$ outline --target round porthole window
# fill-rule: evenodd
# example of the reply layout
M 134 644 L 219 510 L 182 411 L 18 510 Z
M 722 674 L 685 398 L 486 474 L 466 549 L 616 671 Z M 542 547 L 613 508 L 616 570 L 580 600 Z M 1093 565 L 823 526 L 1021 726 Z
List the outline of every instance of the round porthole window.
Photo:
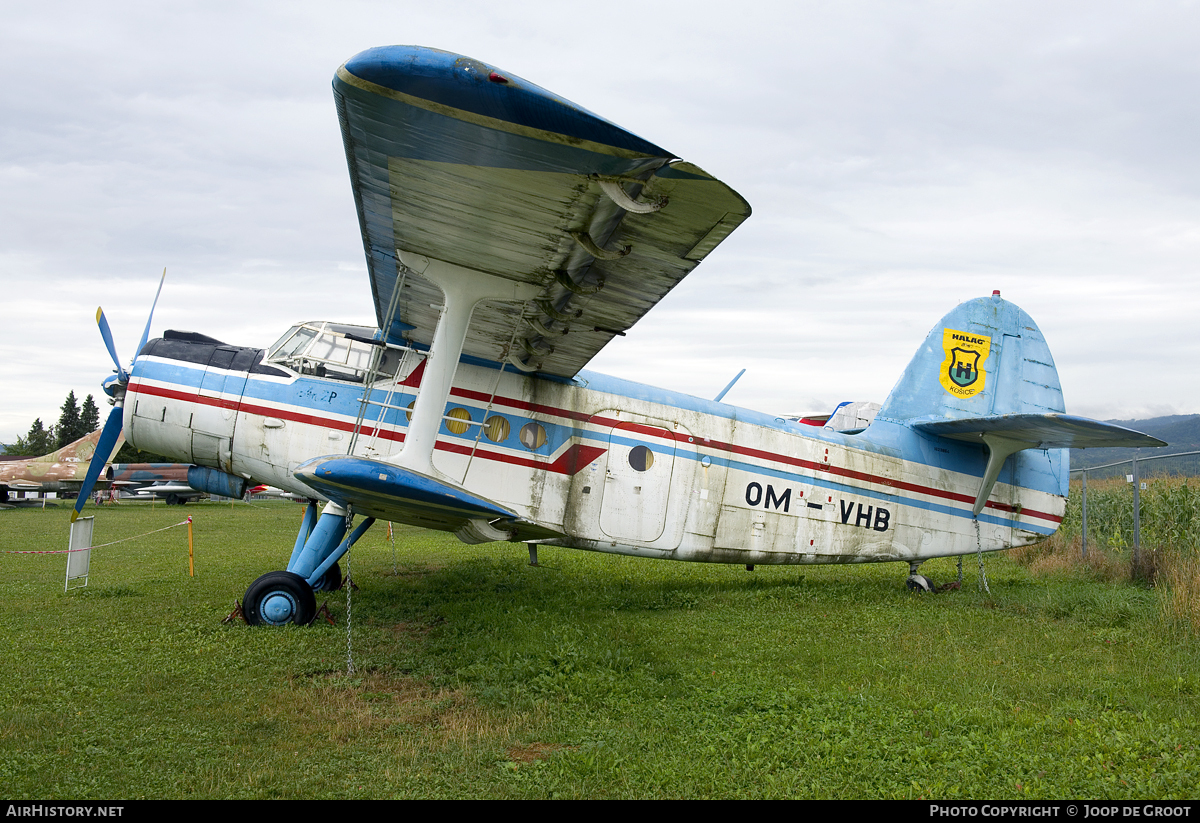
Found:
M 484 428 L 485 435 L 491 442 L 500 443 L 506 440 L 510 432 L 510 426 L 509 422 L 506 418 L 499 416 L 492 416 L 486 420 Z
M 527 449 L 536 450 L 545 444 L 547 440 L 547 435 L 544 427 L 534 421 L 526 424 L 520 429 L 519 436 L 520 441 Z
M 628 459 L 630 465 L 635 471 L 642 472 L 648 471 L 652 466 L 654 461 L 654 454 L 648 447 L 642 446 L 637 446 L 632 449 L 629 454 Z
M 460 407 L 452 408 L 447 414 L 446 425 L 448 431 L 452 434 L 459 435 L 465 433 L 471 418 L 470 414 L 467 410 Z

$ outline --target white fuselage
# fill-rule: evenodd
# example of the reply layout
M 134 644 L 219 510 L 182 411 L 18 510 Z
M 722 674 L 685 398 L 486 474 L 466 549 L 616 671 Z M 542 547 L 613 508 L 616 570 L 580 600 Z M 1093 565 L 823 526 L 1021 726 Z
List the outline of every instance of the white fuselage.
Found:
M 970 513 L 987 457 L 981 446 L 919 435 L 904 425 L 878 420 L 862 433 L 847 434 L 586 372 L 571 380 L 547 379 L 462 361 L 458 366 L 433 455 L 433 467 L 443 480 L 501 504 L 558 536 L 540 541 L 584 549 L 681 560 L 754 564 L 787 564 L 911 560 L 1002 549 L 1034 542 L 1056 530 L 1066 502 L 1055 490 L 1062 455 L 1036 449 L 1013 456 L 977 522 Z M 389 462 L 402 452 L 410 407 L 419 375 L 410 367 L 375 383 L 364 406 L 364 384 L 275 368 L 261 374 L 150 355 L 138 358 L 125 403 L 125 434 L 135 446 L 315 498 L 321 496 L 293 476 L 297 466 L 315 457 L 348 454 Z M 389 517 L 434 526 L 421 518 Z

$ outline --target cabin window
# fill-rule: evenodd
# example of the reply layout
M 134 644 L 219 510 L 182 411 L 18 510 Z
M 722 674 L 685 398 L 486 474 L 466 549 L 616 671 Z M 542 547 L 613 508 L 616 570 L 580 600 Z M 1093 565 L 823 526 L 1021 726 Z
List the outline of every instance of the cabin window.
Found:
M 535 450 L 546 444 L 547 438 L 546 431 L 543 426 L 535 422 L 525 424 L 520 430 L 519 435 L 520 442 L 528 449 Z
M 377 378 L 393 377 L 400 362 L 400 352 L 393 348 L 383 348 L 371 342 L 377 331 L 367 327 L 328 323 L 307 323 L 292 327 L 269 351 L 266 361 L 280 364 L 301 374 L 311 374 L 320 377 L 355 382 L 364 382 L 371 373 L 371 365 L 378 352 Z
M 485 421 L 484 431 L 487 438 L 490 442 L 500 443 L 504 442 L 508 437 L 510 433 L 510 425 L 508 420 L 501 416 L 492 416 Z
M 652 466 L 654 462 L 654 454 L 647 446 L 637 446 L 632 449 L 629 454 L 628 459 L 629 464 L 635 471 L 642 472 L 648 471 Z
M 467 431 L 471 417 L 469 413 L 465 408 L 457 407 L 452 409 L 447 413 L 445 423 L 447 429 L 451 434 L 460 435 Z

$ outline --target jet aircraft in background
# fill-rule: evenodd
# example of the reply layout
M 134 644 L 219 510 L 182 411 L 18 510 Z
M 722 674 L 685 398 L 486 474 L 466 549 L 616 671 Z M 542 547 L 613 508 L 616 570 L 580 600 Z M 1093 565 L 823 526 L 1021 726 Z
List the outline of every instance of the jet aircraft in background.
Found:
M 27 492 L 46 493 L 52 492 L 62 496 L 79 492 L 85 481 L 101 436 L 99 430 L 44 456 L 0 463 L 0 505 L 10 504 L 10 494 Z M 112 478 L 112 469 L 103 459 L 98 462 L 96 479 L 89 487 L 107 488 Z M 109 453 L 120 447 L 119 438 Z

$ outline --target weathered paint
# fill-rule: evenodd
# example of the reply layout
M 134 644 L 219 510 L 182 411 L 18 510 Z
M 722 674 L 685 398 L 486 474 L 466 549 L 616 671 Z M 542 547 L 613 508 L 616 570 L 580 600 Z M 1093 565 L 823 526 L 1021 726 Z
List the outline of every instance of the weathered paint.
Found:
M 868 428 L 844 433 L 580 370 L 597 351 L 636 322 L 751 213 L 740 195 L 696 166 L 535 85 L 473 59 L 419 47 L 393 46 L 365 51 L 338 69 L 334 87 L 379 329 L 312 327 L 336 349 L 390 345 L 391 360 L 365 400 L 367 372 L 347 361 L 306 357 L 297 326 L 271 352 L 230 346 L 191 333 L 170 333 L 140 349 L 123 398 L 125 435 L 139 447 L 330 502 L 288 570 L 307 578 L 332 557 L 346 511 L 455 532 L 468 542 L 507 538 L 649 557 L 752 565 L 910 560 L 1019 546 L 1054 532 L 1061 520 L 1067 477 L 1063 443 L 1130 442 L 1131 434 L 1097 423 L 1082 427 L 1059 419 L 1064 408 L 1052 359 L 1032 319 L 997 295 L 958 306 L 937 324 Z M 267 581 L 288 591 L 290 577 Z
M 96 431 L 48 455 L 21 460 L 0 462 L 0 502 L 6 501 L 10 491 L 21 492 L 78 492 L 84 480 L 102 432 Z M 107 465 L 98 486 L 107 489 L 108 481 L 112 479 L 112 469 Z
M 980 517 L 978 537 L 970 508 L 986 465 L 986 449 L 978 444 L 922 434 L 913 425 L 964 401 L 939 386 L 940 348 L 917 354 L 930 374 L 907 375 L 866 432 L 846 434 L 587 372 L 571 380 L 551 379 L 463 361 L 456 371 L 432 462 L 438 473 L 461 480 L 462 491 L 499 505 L 487 518 L 517 537 L 585 549 L 682 560 L 756 564 L 855 562 L 911 560 L 1020 546 L 1053 533 L 1061 520 L 1067 474 L 1060 450 L 1026 450 L 1010 458 Z M 136 445 L 314 497 L 349 499 L 330 487 L 321 494 L 295 475 L 312 458 L 343 456 L 361 403 L 362 385 L 275 369 L 276 375 L 232 370 L 156 355 L 155 340 L 134 367 L 126 403 L 125 435 Z M 403 446 L 408 421 L 403 410 L 416 398 L 414 363 L 385 380 L 395 390 L 390 409 L 368 408 L 366 430 L 378 438 L 360 438 L 354 455 L 386 461 Z M 421 507 L 398 490 L 394 496 L 348 492 L 356 513 L 454 531 L 472 518 L 467 509 Z M 201 444 L 185 420 L 202 421 L 218 444 Z M 930 333 L 939 339 L 947 323 L 967 324 L 961 306 Z M 997 403 L 991 388 L 977 402 Z M 476 426 L 499 416 L 507 425 Z M 372 395 L 380 398 L 388 386 L 375 384 Z M 484 431 L 507 432 L 496 443 Z M 1034 329 L 1022 312 L 1010 316 Z M 901 406 L 912 416 L 898 419 Z

